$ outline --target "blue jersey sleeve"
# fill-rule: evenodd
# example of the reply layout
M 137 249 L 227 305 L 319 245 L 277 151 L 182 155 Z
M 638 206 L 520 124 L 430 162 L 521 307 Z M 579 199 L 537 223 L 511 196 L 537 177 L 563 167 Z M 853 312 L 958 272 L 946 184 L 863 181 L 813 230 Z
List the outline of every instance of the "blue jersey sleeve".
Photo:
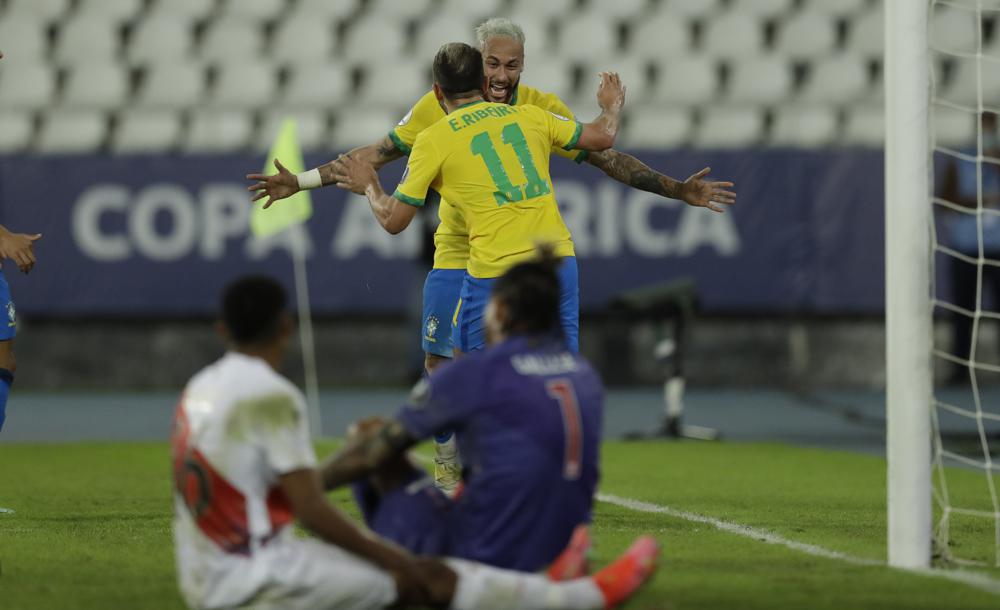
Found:
M 422 440 L 444 431 L 461 429 L 463 425 L 479 407 L 483 396 L 488 396 L 483 385 L 486 381 L 483 368 L 475 355 L 469 355 L 458 361 L 444 365 L 431 376 L 422 380 L 414 387 L 409 400 L 397 413 L 397 418 L 413 438 Z

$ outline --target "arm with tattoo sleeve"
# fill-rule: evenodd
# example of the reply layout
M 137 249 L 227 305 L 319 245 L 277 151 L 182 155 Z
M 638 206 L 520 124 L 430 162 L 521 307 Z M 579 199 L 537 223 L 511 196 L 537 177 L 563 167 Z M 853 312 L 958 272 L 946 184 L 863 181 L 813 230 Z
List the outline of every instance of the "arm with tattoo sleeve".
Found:
M 403 453 L 415 444 L 416 440 L 409 434 L 401 423 L 395 419 L 388 419 L 352 442 L 324 462 L 321 468 L 324 489 L 328 491 L 355 480 L 370 473 L 390 459 Z
M 587 161 L 615 180 L 634 188 L 669 198 L 678 199 L 692 206 L 704 207 L 720 213 L 724 210 L 718 204 L 735 204 L 735 193 L 724 189 L 734 186 L 732 182 L 710 182 L 701 179 L 711 170 L 706 168 L 682 181 L 669 177 L 654 170 L 638 159 L 628 154 L 612 149 L 599 152 L 593 152 L 588 156 Z

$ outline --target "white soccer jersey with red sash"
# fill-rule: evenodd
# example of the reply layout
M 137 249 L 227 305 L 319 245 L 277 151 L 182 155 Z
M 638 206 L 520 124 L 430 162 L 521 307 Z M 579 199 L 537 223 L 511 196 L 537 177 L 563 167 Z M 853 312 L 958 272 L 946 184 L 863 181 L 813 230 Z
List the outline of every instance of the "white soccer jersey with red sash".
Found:
M 237 353 L 230 353 L 200 372 L 189 383 L 176 410 L 172 443 L 175 509 L 174 531 L 177 565 L 182 592 L 188 600 L 210 605 L 238 603 L 260 588 L 269 573 L 268 548 L 291 536 L 292 508 L 277 483 L 281 474 L 315 466 L 316 460 L 310 439 L 304 399 L 297 389 L 262 360 Z

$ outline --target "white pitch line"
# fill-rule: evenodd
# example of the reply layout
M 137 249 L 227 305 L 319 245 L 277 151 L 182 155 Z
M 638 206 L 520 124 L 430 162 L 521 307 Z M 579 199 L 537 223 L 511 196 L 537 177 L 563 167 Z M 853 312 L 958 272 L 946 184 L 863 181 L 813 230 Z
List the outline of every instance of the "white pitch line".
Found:
M 887 566 L 883 561 L 855 556 L 815 545 L 792 540 L 770 532 L 744 525 L 655 504 L 608 494 L 597 494 L 597 500 L 639 512 L 662 514 L 667 516 L 712 526 L 723 531 L 769 544 L 781 546 L 814 556 L 842 561 L 853 565 L 868 566 Z M 965 571 L 934 569 L 899 569 L 901 571 L 958 582 L 995 595 L 1000 595 L 1000 582 L 982 573 Z

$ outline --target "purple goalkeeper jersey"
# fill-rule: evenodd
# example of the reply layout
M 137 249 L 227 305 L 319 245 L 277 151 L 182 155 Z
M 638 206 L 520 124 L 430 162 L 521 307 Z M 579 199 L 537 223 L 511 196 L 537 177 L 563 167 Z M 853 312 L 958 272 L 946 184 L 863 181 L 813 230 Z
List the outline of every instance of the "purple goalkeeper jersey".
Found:
M 599 447 L 602 423 L 603 389 L 598 375 L 582 357 L 566 350 L 562 342 L 547 338 L 515 337 L 484 351 L 468 354 L 436 371 L 428 381 L 417 386 L 409 404 L 401 409 L 397 417 L 413 437 L 424 440 L 441 431 L 456 431 L 465 488 L 451 512 L 451 554 L 511 569 L 535 571 L 547 566 L 565 548 L 575 525 L 589 521 L 599 472 Z

